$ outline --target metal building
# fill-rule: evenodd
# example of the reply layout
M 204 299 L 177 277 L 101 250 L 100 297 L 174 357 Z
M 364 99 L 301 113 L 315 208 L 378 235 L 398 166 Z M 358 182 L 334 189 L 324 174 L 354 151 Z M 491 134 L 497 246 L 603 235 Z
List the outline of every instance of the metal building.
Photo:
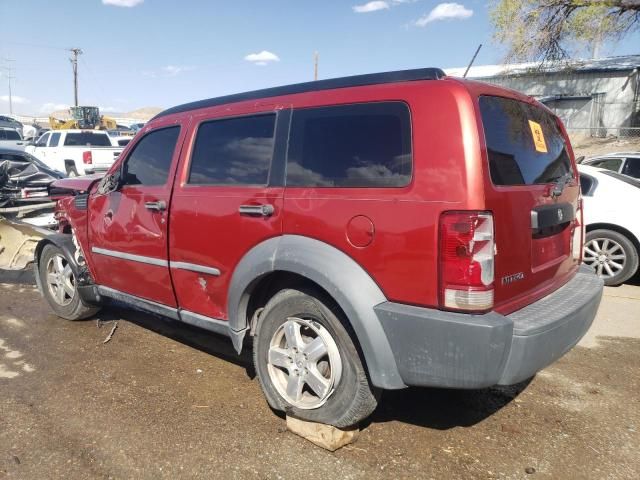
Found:
M 537 63 L 473 66 L 466 77 L 514 89 L 537 98 L 556 112 L 570 132 L 602 137 L 607 135 L 624 136 L 640 136 L 640 55 L 631 55 L 581 61 L 568 61 L 543 64 Z M 445 70 L 448 75 L 462 76 L 466 68 L 453 68 Z

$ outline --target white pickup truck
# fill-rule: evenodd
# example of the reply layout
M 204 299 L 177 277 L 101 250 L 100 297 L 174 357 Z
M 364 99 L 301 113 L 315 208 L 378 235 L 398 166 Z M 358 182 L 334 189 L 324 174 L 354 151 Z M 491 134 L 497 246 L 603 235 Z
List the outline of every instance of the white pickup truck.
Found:
M 69 176 L 75 176 L 106 172 L 122 151 L 123 147 L 114 146 L 111 138 L 106 131 L 92 130 L 54 130 L 44 134 L 32 145 L 27 146 L 25 150 L 39 159 L 51 168 L 65 173 Z

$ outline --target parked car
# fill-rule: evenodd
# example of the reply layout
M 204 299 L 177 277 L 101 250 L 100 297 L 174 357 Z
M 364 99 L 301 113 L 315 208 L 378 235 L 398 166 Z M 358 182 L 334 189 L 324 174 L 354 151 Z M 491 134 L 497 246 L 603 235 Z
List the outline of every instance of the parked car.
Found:
M 22 137 L 23 134 L 23 124 L 15 119 L 8 116 L 0 115 L 0 127 L 4 127 L 13 129 L 18 131 Z
M 597 167 L 616 172 L 635 178 L 640 178 L 640 152 L 620 152 L 589 158 L 582 160 L 581 164 Z
M 11 148 L 21 150 L 25 149 L 25 142 L 22 137 L 18 130 L 11 128 L 4 127 L 0 127 L 0 148 Z
M 122 147 L 114 146 L 108 132 L 95 130 L 71 130 L 56 130 L 45 133 L 33 145 L 27 146 L 25 150 L 41 160 L 50 167 L 64 172 L 69 176 L 75 176 L 98 173 L 103 174 L 108 170 L 122 151 Z
M 632 213 L 636 205 L 640 205 L 640 181 L 612 171 L 587 165 L 578 165 L 585 212 L 586 236 L 584 250 L 584 262 L 595 270 L 604 281 L 605 285 L 620 285 L 636 274 L 638 270 L 640 247 L 640 216 Z
M 89 317 L 109 298 L 229 336 L 238 353 L 252 336 L 256 372 L 269 406 L 298 418 L 345 427 L 359 422 L 375 409 L 381 389 L 400 389 L 411 385 L 469 389 L 520 383 L 562 356 L 584 335 L 594 318 L 602 293 L 602 281 L 582 262 L 582 214 L 577 174 L 562 124 L 552 112 L 529 97 L 496 86 L 446 77 L 440 69 L 421 69 L 319 81 L 205 100 L 172 108 L 156 116 L 131 142 L 103 179 L 92 177 L 56 181 L 53 188 L 68 195 L 57 203 L 61 233 L 43 240 L 36 252 L 39 288 L 56 315 L 72 320 Z

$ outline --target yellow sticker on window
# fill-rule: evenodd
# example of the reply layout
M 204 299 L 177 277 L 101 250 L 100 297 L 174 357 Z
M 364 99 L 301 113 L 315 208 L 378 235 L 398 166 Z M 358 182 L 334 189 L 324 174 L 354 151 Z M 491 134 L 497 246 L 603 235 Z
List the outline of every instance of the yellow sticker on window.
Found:
M 536 151 L 546 153 L 548 152 L 543 132 L 540 124 L 536 122 L 529 120 L 529 123 Z

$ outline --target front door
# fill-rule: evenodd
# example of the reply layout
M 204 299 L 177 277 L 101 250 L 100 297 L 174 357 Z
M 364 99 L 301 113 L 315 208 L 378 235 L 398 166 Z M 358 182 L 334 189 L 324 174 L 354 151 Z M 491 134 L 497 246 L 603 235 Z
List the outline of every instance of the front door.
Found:
M 179 125 L 172 123 L 160 126 L 142 134 L 129 151 L 121 166 L 121 185 L 117 190 L 104 195 L 93 193 L 90 202 L 90 237 L 91 255 L 97 283 L 102 286 L 169 306 L 176 306 L 168 265 L 167 235 L 168 210 L 174 173 L 184 133 Z

